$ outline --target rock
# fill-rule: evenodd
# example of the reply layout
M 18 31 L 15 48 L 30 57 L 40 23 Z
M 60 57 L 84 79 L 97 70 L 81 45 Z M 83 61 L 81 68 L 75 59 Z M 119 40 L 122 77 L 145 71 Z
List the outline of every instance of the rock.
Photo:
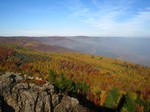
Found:
M 16 74 L 7 72 L 7 73 L 4 74 L 0 76 L 0 112 L 43 112 L 61 112 L 59 111 L 68 112 L 78 112 L 80 108 L 81 111 L 86 110 L 81 105 L 80 107 L 79 102 L 77 99 L 66 96 L 63 97 L 61 93 L 56 94 L 54 90 L 54 86 L 49 82 L 47 82 L 43 85 L 41 86 L 37 85 L 34 83 L 30 82 L 28 77 L 26 76 L 21 76 L 20 74 Z
M 66 112 L 80 112 L 78 111 L 85 112 L 89 112 L 89 110 L 85 108 L 80 105 L 79 106 L 79 101 L 75 98 L 70 97 L 68 96 L 64 96 L 63 99 L 62 99 L 60 104 L 58 104 L 54 110 L 54 112 L 61 112 L 59 111 Z
M 46 86 L 46 84 L 43 86 L 39 86 L 33 83 L 25 83 L 21 82 L 23 79 L 23 77 L 19 75 L 15 74 L 15 75 L 11 73 L 7 73 L 5 74 L 0 76 L 0 84 L 1 96 L 4 97 L 4 101 L 9 105 L 13 107 L 16 112 L 39 112 L 43 111 L 46 112 L 50 112 L 53 104 L 49 102 L 52 102 L 52 98 L 51 94 L 47 91 L 45 90 L 54 91 L 54 87 L 53 85 L 49 83 Z M 57 98 L 59 96 L 55 95 L 57 96 L 52 96 Z
M 14 108 L 13 107 L 8 105 L 4 100 L 4 97 L 0 95 L 0 112 L 15 112 Z
M 61 102 L 62 96 L 62 95 L 57 94 L 53 94 L 52 99 L 53 108 L 54 108 Z

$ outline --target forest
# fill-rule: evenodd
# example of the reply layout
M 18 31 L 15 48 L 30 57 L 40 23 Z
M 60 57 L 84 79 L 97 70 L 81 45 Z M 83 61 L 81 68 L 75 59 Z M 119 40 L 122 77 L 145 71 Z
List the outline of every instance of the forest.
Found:
M 49 51 L 45 50 L 35 46 L 40 46 L 41 44 L 32 40 L 27 39 L 23 41 L 21 40 L 17 40 L 11 43 L 3 39 L 3 41 L 0 45 L 0 73 L 8 72 L 12 72 L 24 74 L 34 77 L 42 78 L 43 79 L 35 82 L 35 83 L 43 85 L 45 81 L 49 81 L 55 85 L 56 91 L 76 96 L 85 96 L 85 99 L 93 103 L 97 107 L 101 108 L 102 107 L 112 109 L 116 111 L 127 112 L 150 112 L 150 68 L 148 67 L 119 60 L 100 56 L 95 56 L 81 53 L 76 51 L 68 50 L 63 49 L 63 52 L 54 50 L 55 47 L 53 45 L 53 50 L 52 52 L 48 46 Z M 18 43 L 22 41 L 24 43 Z

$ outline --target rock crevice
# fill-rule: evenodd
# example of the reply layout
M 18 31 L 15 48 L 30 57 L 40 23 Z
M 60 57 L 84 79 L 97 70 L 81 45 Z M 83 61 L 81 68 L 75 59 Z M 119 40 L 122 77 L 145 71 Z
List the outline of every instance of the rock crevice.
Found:
M 63 94 L 57 93 L 55 93 L 55 89 L 53 85 L 49 82 L 47 82 L 43 85 L 38 85 L 32 82 L 33 81 L 30 82 L 29 80 L 18 74 L 10 73 L 6 73 L 0 76 L 0 112 L 61 112 L 59 111 L 68 112 L 77 112 L 82 110 L 83 111 L 87 111 L 85 108 L 80 105 L 79 106 L 79 102 L 77 99 L 66 96 L 63 97 Z

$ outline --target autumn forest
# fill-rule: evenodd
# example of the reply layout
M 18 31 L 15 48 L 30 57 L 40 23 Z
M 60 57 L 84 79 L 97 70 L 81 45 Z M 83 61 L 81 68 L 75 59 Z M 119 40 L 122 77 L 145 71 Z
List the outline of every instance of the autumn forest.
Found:
M 74 96 L 74 97 L 83 96 L 86 98 L 81 100 L 83 104 L 85 100 L 86 101 L 92 102 L 93 105 L 98 108 L 106 108 L 111 109 L 115 111 L 128 112 L 150 112 L 150 69 L 149 67 L 131 63 L 111 58 L 104 57 L 87 54 L 76 51 L 58 46 L 45 44 L 31 37 L 11 37 L 7 38 L 3 37 L 0 37 L 0 74 L 6 72 L 10 72 L 19 73 L 23 75 L 25 74 L 36 78 L 40 78 L 43 80 L 30 80 L 42 86 L 46 80 L 54 84 L 57 92 L 60 92 Z M 91 108 L 90 105 L 84 105 Z

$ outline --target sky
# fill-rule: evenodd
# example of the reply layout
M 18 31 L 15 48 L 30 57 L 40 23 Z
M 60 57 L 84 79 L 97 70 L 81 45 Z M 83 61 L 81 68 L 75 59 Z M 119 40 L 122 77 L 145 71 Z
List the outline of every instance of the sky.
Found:
M 73 36 L 82 35 L 91 36 L 114 37 L 150 37 L 150 0 L 0 0 L 0 35 L 3 36 Z

